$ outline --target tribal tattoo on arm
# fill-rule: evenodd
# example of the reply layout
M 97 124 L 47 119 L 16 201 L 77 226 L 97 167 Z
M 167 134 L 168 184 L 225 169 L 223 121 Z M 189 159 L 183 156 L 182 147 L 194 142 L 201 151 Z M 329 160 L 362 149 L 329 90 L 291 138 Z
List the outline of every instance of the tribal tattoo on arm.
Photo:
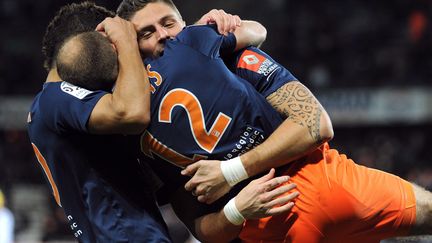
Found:
M 309 90 L 299 82 L 294 81 L 286 84 L 281 87 L 275 92 L 268 96 L 267 100 L 277 111 L 288 119 L 301 126 L 307 127 L 309 133 L 314 140 L 319 144 L 322 140 L 320 133 L 320 124 L 322 109 L 323 109 L 319 102 Z

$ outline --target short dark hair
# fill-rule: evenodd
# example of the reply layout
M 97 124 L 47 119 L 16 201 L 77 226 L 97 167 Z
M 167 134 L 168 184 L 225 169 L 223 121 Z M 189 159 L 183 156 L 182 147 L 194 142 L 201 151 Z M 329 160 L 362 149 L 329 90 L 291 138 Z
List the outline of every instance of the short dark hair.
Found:
M 112 91 L 114 85 L 118 75 L 118 65 L 117 54 L 107 37 L 95 31 L 81 33 L 68 39 L 64 43 L 60 48 L 57 57 L 57 70 L 61 79 L 77 86 L 93 91 L 98 90 L 103 90 L 108 92 Z
M 136 12 L 144 8 L 147 4 L 161 2 L 166 4 L 171 7 L 178 13 L 179 17 L 181 17 L 181 15 L 174 3 L 170 0 L 123 0 L 120 4 L 117 10 L 117 15 L 124 19 L 129 20 L 134 16 Z
M 81 3 L 73 3 L 62 7 L 56 14 L 47 27 L 42 43 L 42 52 L 44 56 L 44 67 L 49 71 L 53 66 L 57 52 L 60 47 L 65 40 L 70 37 L 80 33 L 94 30 L 99 23 L 103 21 L 107 17 L 114 17 L 115 13 L 103 7 L 95 5 L 94 3 L 86 1 Z

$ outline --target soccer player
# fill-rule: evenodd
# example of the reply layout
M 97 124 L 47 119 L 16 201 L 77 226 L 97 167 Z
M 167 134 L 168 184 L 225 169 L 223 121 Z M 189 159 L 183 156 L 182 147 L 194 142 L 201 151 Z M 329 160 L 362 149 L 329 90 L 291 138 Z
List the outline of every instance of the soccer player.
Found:
M 185 188 L 193 191 L 201 201 L 214 201 L 229 190 L 231 186 L 248 177 L 256 175 L 272 167 L 281 167 L 278 172 L 291 175 L 293 180 L 297 182 L 301 195 L 297 201 L 293 213 L 254 221 L 247 221 L 243 229 L 239 226 L 235 231 L 221 213 L 194 219 L 189 214 L 200 209 L 185 202 L 186 208 L 176 207 L 191 231 L 195 231 L 199 238 L 207 241 L 230 239 L 242 230 L 240 236 L 241 240 L 253 242 L 257 241 L 332 242 L 336 241 L 353 242 L 376 242 L 384 238 L 407 234 L 409 229 L 411 234 L 431 233 L 432 197 L 430 193 L 395 176 L 357 165 L 328 146 L 327 142 L 333 135 L 330 119 L 315 97 L 285 69 L 265 54 L 255 50 L 247 50 L 240 54 L 237 65 L 238 73 L 248 73 L 256 79 L 252 83 L 254 88 L 260 91 L 261 95 L 254 94 L 243 81 L 233 82 L 223 81 L 232 78 L 231 74 L 222 68 L 217 50 L 228 42 L 210 35 L 191 33 L 179 36 L 177 42 L 164 41 L 183 24 L 178 12 L 169 1 L 125 1 L 121 4 L 133 2 L 136 9 L 129 14 L 129 19 L 137 26 L 141 52 L 161 58 L 146 60 L 152 86 L 152 113 L 159 115 L 152 118 L 151 124 L 142 139 L 143 152 L 154 158 L 155 167 L 162 167 L 158 172 L 166 174 L 165 181 L 169 184 L 175 184 L 175 172 L 169 173 L 172 165 L 185 166 L 205 156 L 212 159 L 196 163 L 186 169 L 183 174 L 195 174 Z M 183 46 L 192 46 L 199 54 L 188 53 L 189 49 Z M 277 110 L 279 115 L 263 101 L 264 97 Z M 234 157 L 234 160 L 219 161 Z M 118 11 L 121 16 L 122 4 Z M 218 83 L 208 76 L 218 79 Z M 155 101 L 161 103 L 154 107 Z M 282 120 L 280 114 L 287 118 Z
M 64 46 L 64 41 L 74 42 L 74 36 L 80 33 L 94 30 L 98 24 L 106 18 L 115 16 L 112 12 L 88 2 L 68 5 L 60 10 L 48 26 L 44 39 L 43 49 L 47 58 L 45 64 L 48 69 L 49 74 L 43 88 L 34 99 L 28 117 L 28 132 L 33 149 L 50 185 L 57 204 L 63 208 L 74 235 L 81 242 L 171 242 L 154 198 L 154 181 L 149 179 L 152 175 L 137 162 L 133 140 L 124 134 L 136 134 L 142 132 L 149 122 L 149 90 L 148 79 L 139 54 L 135 31 L 131 23 L 117 17 L 105 23 L 105 34 L 111 39 L 112 45 L 105 37 L 101 43 L 98 37 L 103 35 L 94 32 L 84 36 L 90 44 L 85 51 L 100 57 L 97 64 L 101 71 L 97 74 L 102 88 L 98 91 L 90 91 L 61 80 L 57 73 L 57 54 L 61 48 L 69 48 L 69 55 L 73 56 L 76 52 L 72 46 Z M 81 71 L 91 75 L 92 70 L 84 69 L 86 65 L 93 60 L 86 60 L 75 65 Z M 117 52 L 101 53 L 93 46 L 102 46 L 105 50 L 115 48 Z M 116 80 L 117 85 L 112 93 L 110 84 Z M 118 52 L 118 62 L 108 63 L 103 60 L 117 59 Z

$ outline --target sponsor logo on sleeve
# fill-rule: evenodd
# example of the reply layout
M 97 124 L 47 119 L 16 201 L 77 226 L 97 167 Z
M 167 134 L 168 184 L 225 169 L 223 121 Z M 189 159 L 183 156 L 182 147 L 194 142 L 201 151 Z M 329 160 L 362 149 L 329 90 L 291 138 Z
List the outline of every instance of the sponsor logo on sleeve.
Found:
M 61 86 L 61 90 L 64 92 L 69 94 L 79 99 L 83 99 L 85 97 L 89 94 L 93 93 L 93 91 L 90 91 L 86 89 L 76 86 L 67 82 L 62 82 Z
M 246 50 L 242 55 L 237 66 L 237 68 L 241 68 L 249 70 L 265 76 L 267 76 L 280 67 L 277 64 L 263 56 L 255 52 L 248 50 Z

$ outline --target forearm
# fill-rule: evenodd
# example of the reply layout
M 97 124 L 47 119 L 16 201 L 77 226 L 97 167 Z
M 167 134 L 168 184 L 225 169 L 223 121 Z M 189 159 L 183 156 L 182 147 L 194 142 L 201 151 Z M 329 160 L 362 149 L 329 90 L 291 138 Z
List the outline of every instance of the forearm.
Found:
M 285 120 L 265 142 L 249 152 L 241 156 L 242 161 L 248 176 L 253 176 L 269 169 L 279 167 L 293 161 L 303 156 L 319 147 L 322 143 L 316 143 L 314 139 L 313 140 L 305 128 L 291 121 Z
M 327 113 L 308 89 L 298 82 L 290 82 L 282 87 L 267 98 L 270 104 L 280 113 L 287 117 L 285 121 L 278 127 L 266 141 L 247 153 L 241 156 L 242 162 L 249 177 L 267 170 L 271 168 L 275 168 L 293 161 L 318 148 L 319 146 L 333 137 L 333 131 L 331 122 Z
M 266 28 L 258 22 L 254 21 L 249 21 L 241 20 L 239 16 L 226 13 L 224 10 L 219 10 L 213 9 L 201 17 L 195 24 L 203 24 L 216 23 L 218 30 L 220 34 L 226 35 L 234 30 L 234 35 L 236 36 L 237 42 L 236 50 L 242 49 L 248 46 L 254 46 L 258 47 L 265 41 L 267 34 Z
M 214 242 L 216 243 L 229 242 L 236 238 L 242 229 L 242 225 L 238 226 L 234 225 L 228 221 L 223 212 L 223 210 L 215 213 L 208 214 L 199 218 L 195 220 L 195 230 L 197 239 L 203 242 Z
M 218 212 L 205 215 L 195 220 L 195 231 L 198 238 L 203 241 L 208 242 L 222 242 L 231 241 L 239 235 L 245 220 L 257 219 L 280 214 L 284 214 L 290 211 L 295 204 L 291 201 L 299 196 L 299 192 L 287 193 L 292 190 L 297 186 L 294 184 L 287 184 L 289 176 L 274 177 L 276 171 L 272 168 L 268 174 L 252 181 L 245 187 Z
M 119 101 L 118 103 L 121 108 L 126 107 L 129 109 L 123 109 L 133 114 L 143 114 L 144 110 L 148 116 L 150 109 L 150 89 L 147 75 L 138 50 L 138 45 L 134 43 L 130 46 L 124 47 L 124 49 L 119 51 L 118 59 L 119 61 L 119 75 L 117 80 L 115 89 L 112 96 Z
M 96 28 L 99 32 L 104 32 L 114 46 L 117 53 L 117 60 L 118 70 L 113 70 L 117 75 L 116 84 L 112 93 L 107 94 L 100 98 L 92 112 L 87 125 L 90 132 L 97 134 L 109 134 L 113 133 L 130 134 L 136 134 L 142 132 L 148 124 L 150 119 L 150 95 L 148 78 L 143 65 L 139 52 L 136 34 L 133 24 L 118 17 L 112 18 L 107 18 L 99 24 Z
M 235 50 L 238 50 L 244 48 L 248 46 L 257 46 L 257 47 L 262 44 L 265 40 L 267 35 L 267 31 L 265 27 L 259 23 L 255 21 L 251 21 L 243 20 L 242 19 L 241 26 L 237 28 L 234 32 L 234 36 L 235 35 L 237 40 L 237 44 Z
M 196 238 L 203 242 L 228 242 L 236 237 L 241 229 L 241 226 L 236 226 L 228 221 L 224 214 L 223 210 L 214 211 L 207 208 L 196 200 L 196 198 L 182 188 L 181 188 L 172 194 L 170 202 L 174 211 L 179 218 Z M 252 193 L 247 193 L 249 197 Z
M 125 46 L 118 50 L 119 73 L 115 88 L 112 96 L 114 109 L 118 113 L 119 119 L 123 119 L 127 123 L 137 120 L 139 124 L 143 121 L 148 121 L 150 117 L 150 95 L 148 78 L 138 50 L 138 45 L 130 43 L 129 45 Z

